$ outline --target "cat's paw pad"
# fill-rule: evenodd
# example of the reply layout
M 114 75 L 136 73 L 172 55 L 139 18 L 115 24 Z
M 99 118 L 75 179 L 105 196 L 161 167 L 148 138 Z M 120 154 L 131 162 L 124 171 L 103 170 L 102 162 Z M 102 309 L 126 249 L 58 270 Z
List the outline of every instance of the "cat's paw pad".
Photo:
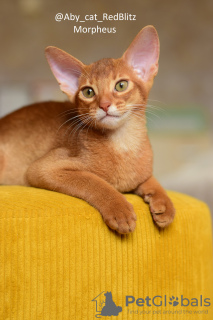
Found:
M 126 202 L 125 204 L 118 206 L 116 206 L 109 212 L 103 217 L 106 224 L 112 229 L 117 231 L 118 233 L 123 234 L 127 234 L 134 231 L 134 230 L 136 226 L 136 222 L 137 218 L 132 205 L 130 203 Z
M 158 226 L 162 228 L 166 227 L 167 226 L 173 221 L 175 214 L 175 210 L 173 205 L 171 201 L 167 195 L 163 194 L 164 195 L 152 196 L 149 201 L 150 210 L 152 214 L 153 219 Z

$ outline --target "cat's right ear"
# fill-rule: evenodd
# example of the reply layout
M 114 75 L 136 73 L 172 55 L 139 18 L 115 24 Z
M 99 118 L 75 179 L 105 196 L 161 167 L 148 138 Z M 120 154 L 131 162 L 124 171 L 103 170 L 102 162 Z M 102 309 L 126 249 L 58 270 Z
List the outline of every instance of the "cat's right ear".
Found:
M 152 26 L 146 26 L 140 31 L 123 55 L 122 58 L 133 68 L 136 73 L 143 81 L 148 83 L 152 81 L 158 71 L 159 49 L 160 45 L 159 44 L 159 40 L 158 35 L 156 29 Z
M 84 68 L 84 65 L 78 60 L 62 50 L 52 46 L 50 46 L 45 49 L 45 55 L 52 71 L 60 86 L 60 89 L 72 100 L 78 88 L 78 81 L 81 74 Z

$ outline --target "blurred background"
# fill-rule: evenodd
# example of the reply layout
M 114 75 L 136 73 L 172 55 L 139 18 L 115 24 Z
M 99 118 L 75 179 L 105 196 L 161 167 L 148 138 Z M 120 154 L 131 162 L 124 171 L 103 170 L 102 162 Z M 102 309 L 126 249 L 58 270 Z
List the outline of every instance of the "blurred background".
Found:
M 160 67 L 150 97 L 147 113 L 149 132 L 154 151 L 154 173 L 164 187 L 191 195 L 207 202 L 213 212 L 213 172 L 212 168 L 213 158 L 213 103 L 213 1 L 185 0 L 174 1 L 168 0 L 105 1 L 99 0 L 88 1 L 48 0 L 9 0 L 1 2 L 0 19 L 1 23 L 0 34 L 1 47 L 0 56 L 0 117 L 26 104 L 44 100 L 63 100 L 67 98 L 61 93 L 44 57 L 44 50 L 46 46 L 52 45 L 63 49 L 87 64 L 104 57 L 119 58 L 142 27 L 151 24 L 155 26 L 159 34 L 161 46 Z M 97 14 L 98 20 L 102 20 L 102 14 L 128 13 L 136 16 L 136 21 L 106 21 L 99 23 L 92 21 L 77 23 L 69 20 L 55 21 L 56 13 L 79 15 L 82 21 L 87 13 L 91 15 Z M 115 27 L 117 33 L 74 33 L 74 26 L 88 27 L 98 26 L 110 28 Z

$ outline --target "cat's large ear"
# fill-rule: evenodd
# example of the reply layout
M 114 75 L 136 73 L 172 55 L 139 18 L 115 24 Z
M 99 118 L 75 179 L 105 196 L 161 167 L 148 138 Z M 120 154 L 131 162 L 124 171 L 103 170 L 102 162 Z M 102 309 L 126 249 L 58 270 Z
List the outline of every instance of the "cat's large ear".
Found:
M 156 74 L 157 74 L 158 70 L 159 48 L 160 48 L 158 35 L 156 29 L 152 26 L 146 26 L 140 31 L 131 44 L 125 52 L 122 57 L 129 65 L 131 65 L 137 74 L 143 81 L 147 82 L 153 79 Z
M 62 50 L 52 46 L 46 47 L 45 54 L 51 69 L 60 86 L 61 91 L 65 93 L 66 93 L 71 100 L 75 94 L 78 88 L 78 81 L 81 74 L 83 70 L 84 66 L 81 62 Z

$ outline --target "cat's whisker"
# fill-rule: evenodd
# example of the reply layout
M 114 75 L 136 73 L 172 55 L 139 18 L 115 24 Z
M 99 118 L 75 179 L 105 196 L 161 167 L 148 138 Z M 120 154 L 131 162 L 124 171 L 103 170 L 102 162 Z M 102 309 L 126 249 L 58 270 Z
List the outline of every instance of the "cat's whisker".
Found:
M 88 113 L 86 114 L 80 115 L 78 115 L 74 117 L 72 117 L 67 120 L 61 124 L 57 131 L 57 134 L 62 127 L 63 126 L 67 123 L 71 121 L 75 118 L 79 118 L 80 119 L 82 117 L 87 116 L 87 114 L 90 114 Z
M 152 106 L 158 108 L 162 109 L 160 108 L 162 107 L 152 105 L 152 104 L 145 103 L 141 103 L 139 104 L 129 104 L 126 106 Z
M 147 108 L 145 109 L 146 115 L 147 113 L 153 115 L 161 120 L 161 116 L 160 116 L 157 114 L 153 112 L 153 109 L 151 110 Z M 137 111 L 139 114 L 139 109 L 135 109 L 132 111 Z M 154 110 L 155 112 L 155 109 Z
M 159 114 L 159 111 L 158 109 L 152 108 L 141 108 L 141 107 L 139 108 L 135 107 L 132 109 L 135 113 L 136 111 L 140 114 L 142 111 L 144 114 L 144 111 L 146 115 L 148 114 L 152 115 L 161 120 L 162 118 L 162 114 Z M 160 111 L 163 112 L 161 109 Z
M 154 113 L 149 110 L 147 110 L 146 113 L 147 115 L 147 113 L 154 116 L 160 120 L 162 119 L 160 116 Z
M 87 124 L 90 119 L 90 118 L 88 115 L 87 117 L 82 120 L 84 121 L 78 121 L 81 122 L 77 124 L 70 133 L 69 136 L 69 138 L 73 131 L 73 135 L 74 137 L 76 133 L 85 123 L 86 122 Z
M 58 116 L 62 115 L 68 112 L 75 112 L 78 110 L 75 108 L 71 108 L 73 109 L 68 109 L 58 114 Z
M 160 112 L 166 112 L 166 110 L 158 106 L 151 105 L 147 105 L 147 109 L 152 109 L 156 110 Z
M 79 117 L 80 116 L 71 118 L 69 119 L 72 120 L 74 119 L 74 121 L 70 124 L 72 125 L 79 121 L 82 121 L 85 117 L 85 120 L 88 116 L 89 115 L 86 115 Z
M 86 119 L 84 123 L 84 127 L 83 125 L 79 132 L 77 136 L 77 140 L 80 133 L 92 120 L 91 117 L 90 119 Z
M 164 112 L 165 110 L 162 108 L 158 106 L 156 106 L 149 104 L 130 104 L 126 106 L 135 107 L 146 107 L 147 109 L 151 108 L 156 110 Z
M 82 117 L 89 115 L 89 113 L 84 113 L 86 114 L 78 115 L 77 115 L 69 119 L 82 118 L 84 118 Z
M 77 118 L 79 119 L 75 119 L 73 123 L 71 123 L 65 133 L 65 135 L 66 135 L 69 129 L 81 122 L 82 122 L 83 118 Z
M 70 133 L 69 132 L 68 140 L 69 142 L 70 137 L 72 134 L 73 132 L 73 139 L 75 135 L 75 134 L 80 127 L 84 125 L 83 124 L 81 120 L 78 124 L 75 124 L 75 125 Z
M 154 110 L 152 110 L 147 109 L 142 111 L 145 111 L 146 115 L 148 112 L 148 114 L 153 115 L 158 118 L 161 119 L 161 117 L 157 114 L 152 111 Z M 133 110 L 133 112 L 137 112 L 140 116 L 141 113 L 140 110 Z
M 135 113 L 132 113 L 134 116 L 143 121 L 146 123 L 146 119 L 150 120 L 150 121 L 154 122 L 153 119 L 152 119 L 146 115 L 146 117 L 141 117 L 141 114 L 138 114 L 134 112 Z
M 77 108 L 76 110 L 67 110 L 57 115 L 57 117 L 60 117 L 65 116 L 69 114 L 77 113 L 78 112 Z
M 62 127 L 63 126 L 67 123 L 73 120 L 74 119 L 70 118 L 69 119 L 62 123 L 59 128 L 58 127 L 57 133 L 57 135 L 59 131 Z
M 133 115 L 139 119 L 145 122 L 146 122 L 145 117 L 144 119 L 141 115 L 141 113 L 137 113 L 137 111 L 135 112 L 136 111 L 132 112 Z M 155 123 L 156 119 L 155 118 L 155 122 L 150 116 L 149 118 L 146 114 L 146 118 L 150 121 L 154 123 Z M 158 115 L 152 114 L 153 115 L 157 116 Z M 160 119 L 159 116 L 158 118 Z
M 63 117 L 74 114 L 78 114 L 78 110 L 76 108 L 76 111 L 72 110 L 67 110 L 62 113 L 56 116 L 59 117 Z M 81 108 L 81 111 L 88 111 L 88 108 Z
M 84 117 L 73 120 L 75 121 L 69 126 L 73 126 L 79 123 L 83 123 L 85 121 L 90 117 L 86 116 Z
M 157 120 L 152 118 L 147 115 L 146 114 L 146 119 L 147 119 L 152 122 L 155 123 L 156 123 Z M 134 113 L 133 113 L 135 116 L 142 120 L 144 120 L 145 123 L 147 121 L 139 115 Z
M 86 138 L 87 138 L 89 129 L 90 129 L 91 125 L 95 122 L 96 122 L 96 119 L 93 119 L 88 127 L 86 134 Z
M 147 119 L 151 122 L 155 124 L 156 123 L 156 119 L 152 119 L 151 117 L 146 116 Z
M 96 120 L 95 119 L 91 119 L 89 123 L 88 122 L 89 125 L 86 132 L 86 139 L 88 135 L 88 132 L 90 128 Z M 82 129 L 81 128 L 81 130 L 82 130 Z
M 140 113 L 134 112 L 136 111 L 131 110 L 131 112 L 129 116 L 127 117 L 131 117 L 131 115 L 135 116 L 136 117 L 141 120 L 141 121 L 146 122 L 146 120 L 144 116 Z
M 80 126 L 76 139 L 77 141 L 79 136 L 79 135 L 82 130 L 87 126 L 87 123 L 83 123 L 82 126 Z M 87 121 L 88 123 L 88 120 Z

